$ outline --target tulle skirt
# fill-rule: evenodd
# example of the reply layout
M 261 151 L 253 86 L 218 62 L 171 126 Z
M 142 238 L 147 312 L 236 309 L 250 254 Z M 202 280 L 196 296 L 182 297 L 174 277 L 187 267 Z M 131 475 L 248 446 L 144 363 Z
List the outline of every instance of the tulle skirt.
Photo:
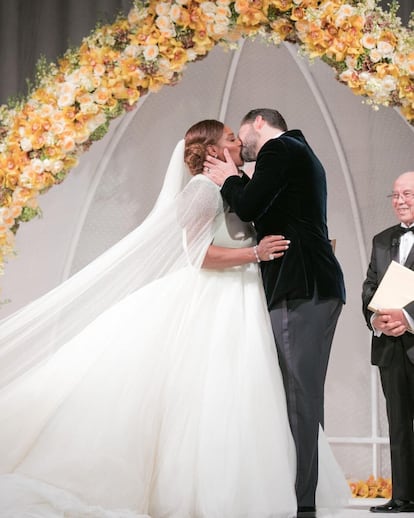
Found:
M 47 360 L 4 389 L 0 395 L 0 515 L 4 518 L 44 517 L 173 518 L 287 518 L 295 515 L 295 450 L 288 423 L 283 385 L 258 271 L 255 264 L 221 271 L 196 271 L 190 268 L 171 274 L 140 289 L 108 310 Z M 320 495 L 335 505 L 344 495 L 342 478 L 327 445 L 322 450 Z

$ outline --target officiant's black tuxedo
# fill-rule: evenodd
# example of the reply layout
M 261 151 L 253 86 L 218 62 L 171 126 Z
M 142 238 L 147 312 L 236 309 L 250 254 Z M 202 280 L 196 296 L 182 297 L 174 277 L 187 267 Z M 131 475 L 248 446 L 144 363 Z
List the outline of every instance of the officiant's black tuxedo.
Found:
M 315 491 L 318 475 L 318 454 L 317 445 L 319 424 L 323 425 L 323 392 L 330 350 L 336 323 L 345 299 L 345 292 L 342 272 L 329 240 L 326 219 L 327 188 L 324 168 L 299 130 L 290 130 L 276 138 L 268 140 L 259 151 L 252 180 L 235 176 L 228 177 L 222 187 L 222 195 L 242 220 L 253 221 L 257 232 L 258 241 L 266 235 L 283 235 L 291 241 L 289 248 L 281 259 L 260 262 L 260 266 L 286 393 L 290 423 L 297 450 L 297 473 L 296 490 L 299 507 L 315 506 Z
M 414 407 L 414 348 L 414 334 L 407 332 L 399 337 L 391 337 L 384 334 L 380 336 L 372 335 L 371 360 L 372 364 L 379 367 L 382 386 L 386 402 L 390 441 L 393 497 L 395 499 L 414 501 L 414 436 L 413 429 Z M 372 331 L 371 322 L 372 311 L 368 310 L 368 305 L 387 269 L 392 259 L 398 262 L 400 237 L 399 233 L 400 225 L 395 225 L 374 236 L 373 240 L 371 258 L 362 290 L 363 311 L 368 326 Z M 410 252 L 404 265 L 414 271 L 414 246 Z M 414 319 L 414 300 L 403 308 Z

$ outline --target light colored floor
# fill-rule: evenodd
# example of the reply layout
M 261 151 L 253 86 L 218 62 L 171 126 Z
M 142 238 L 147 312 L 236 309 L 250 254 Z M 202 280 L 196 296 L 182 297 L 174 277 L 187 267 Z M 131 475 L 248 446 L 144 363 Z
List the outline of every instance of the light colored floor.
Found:
M 375 514 L 370 512 L 369 509 L 372 506 L 381 505 L 388 500 L 378 498 L 372 499 L 358 498 L 354 498 L 350 500 L 349 506 L 346 509 L 340 510 L 334 513 L 323 509 L 319 510 L 317 514 L 318 518 L 372 518 L 376 517 L 387 516 L 387 514 Z M 414 513 L 403 513 L 402 516 L 409 516 L 409 514 L 413 515 Z

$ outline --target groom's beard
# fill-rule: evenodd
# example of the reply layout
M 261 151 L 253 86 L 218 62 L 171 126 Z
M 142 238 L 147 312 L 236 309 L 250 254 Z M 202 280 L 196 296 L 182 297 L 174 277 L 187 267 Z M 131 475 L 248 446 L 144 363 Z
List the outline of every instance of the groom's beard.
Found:
M 242 141 L 241 158 L 246 162 L 252 162 L 256 161 L 257 157 L 257 146 L 259 138 L 259 134 L 255 131 L 253 127 L 250 127 L 249 130 Z
M 242 158 L 244 162 L 253 162 L 257 159 L 256 146 L 251 142 L 249 142 L 245 144 L 247 145 L 243 145 L 241 152 L 241 158 Z

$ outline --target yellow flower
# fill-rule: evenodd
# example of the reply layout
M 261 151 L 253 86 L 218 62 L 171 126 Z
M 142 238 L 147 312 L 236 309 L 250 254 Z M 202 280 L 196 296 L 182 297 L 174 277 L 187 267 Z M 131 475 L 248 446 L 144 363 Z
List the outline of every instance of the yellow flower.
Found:
M 274 32 L 275 32 L 280 36 L 282 40 L 285 40 L 288 36 L 292 34 L 294 30 L 293 24 L 288 20 L 284 18 L 279 18 L 272 22 L 271 21 L 271 26 Z
M 99 104 L 106 104 L 108 101 L 111 95 L 111 93 L 109 89 L 105 87 L 100 87 L 94 92 L 92 98 L 93 96 L 94 101 Z
M 383 78 L 387 76 L 392 76 L 396 78 L 399 77 L 399 70 L 397 66 L 393 64 L 389 63 L 381 63 L 376 66 L 376 74 L 379 78 Z
M 4 173 L 4 179 L 2 183 L 5 188 L 13 190 L 14 189 L 18 186 L 19 180 L 19 175 L 20 177 L 19 171 L 10 171 Z
M 375 479 L 372 474 L 366 481 L 361 480 L 357 481 L 348 481 L 349 486 L 353 497 L 368 498 L 375 498 L 379 497 L 384 498 L 390 498 L 392 493 L 391 483 L 391 479 L 385 479 L 380 477 L 377 479 Z
M 170 62 L 171 70 L 175 71 L 182 70 L 183 66 L 187 61 L 187 55 L 186 50 L 182 48 L 177 46 L 170 49 L 165 53 L 167 58 Z
M 266 17 L 262 10 L 263 6 L 260 0 L 256 0 L 251 1 L 247 0 L 235 0 L 235 10 L 240 14 L 237 20 L 237 24 L 252 28 L 253 27 L 261 24 L 267 21 Z
M 203 55 L 207 53 L 214 45 L 214 41 L 210 38 L 205 30 L 200 30 L 195 33 L 193 37 L 193 41 L 195 45 L 195 50 L 199 55 Z
M 279 11 L 284 12 L 285 12 L 293 8 L 294 5 L 292 0 L 270 0 L 268 5 L 271 5 L 278 9 Z

